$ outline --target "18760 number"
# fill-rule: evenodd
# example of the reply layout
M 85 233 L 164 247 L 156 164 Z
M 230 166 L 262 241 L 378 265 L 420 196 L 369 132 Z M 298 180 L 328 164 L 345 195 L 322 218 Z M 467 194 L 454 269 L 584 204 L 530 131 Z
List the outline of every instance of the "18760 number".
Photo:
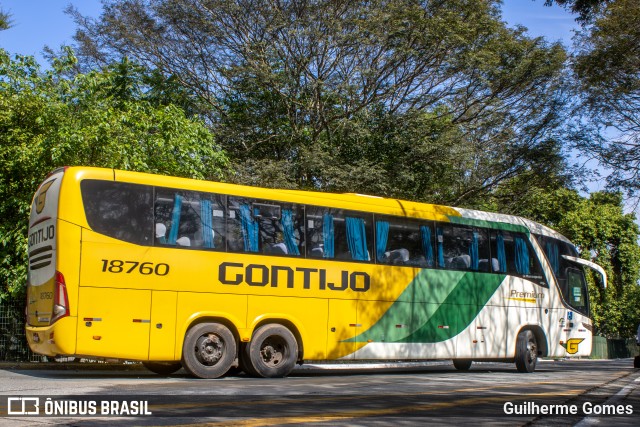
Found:
M 144 275 L 150 275 L 154 274 L 160 276 L 165 276 L 169 273 L 170 267 L 167 263 L 159 263 L 155 264 L 151 262 L 145 262 L 141 263 L 137 261 L 112 260 L 102 259 L 102 272 L 119 273 L 123 273 L 130 274 L 134 272 Z

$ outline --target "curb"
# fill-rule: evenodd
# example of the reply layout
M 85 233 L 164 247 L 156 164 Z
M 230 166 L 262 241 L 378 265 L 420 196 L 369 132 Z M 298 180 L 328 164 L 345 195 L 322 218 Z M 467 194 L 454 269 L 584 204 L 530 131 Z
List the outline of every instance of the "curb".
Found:
M 62 370 L 83 371 L 87 370 L 110 371 L 141 371 L 147 369 L 140 363 L 129 362 L 127 363 L 111 363 L 89 362 L 85 363 L 77 362 L 0 362 L 0 370 Z

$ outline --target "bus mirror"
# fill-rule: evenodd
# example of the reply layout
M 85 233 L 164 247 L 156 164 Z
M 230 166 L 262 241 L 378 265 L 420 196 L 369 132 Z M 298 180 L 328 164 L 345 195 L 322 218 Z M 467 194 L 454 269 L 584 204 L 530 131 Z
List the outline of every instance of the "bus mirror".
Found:
M 605 271 L 602 267 L 597 264 L 587 260 L 581 258 L 573 257 L 566 255 L 562 255 L 563 258 L 567 260 L 587 267 L 591 269 L 596 271 L 600 275 L 602 280 L 603 288 L 607 288 L 607 275 Z

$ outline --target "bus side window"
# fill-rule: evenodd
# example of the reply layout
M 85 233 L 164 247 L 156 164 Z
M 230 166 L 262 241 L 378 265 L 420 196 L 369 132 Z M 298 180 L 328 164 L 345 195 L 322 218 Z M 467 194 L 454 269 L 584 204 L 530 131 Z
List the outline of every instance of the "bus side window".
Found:
M 227 239 L 229 251 L 260 253 L 276 255 L 300 256 L 304 238 L 303 222 L 304 214 L 303 208 L 291 204 L 267 201 L 257 201 L 243 198 L 229 197 L 228 206 L 228 218 Z
M 542 286 L 548 287 L 540 262 L 527 235 L 520 233 L 514 233 L 515 265 L 517 274 L 522 277 Z
M 153 223 L 152 187 L 142 185 L 109 181 L 91 180 L 83 180 L 80 185 L 84 208 L 87 221 L 92 230 L 113 238 L 140 245 L 152 245 Z
M 294 256 L 299 256 L 303 254 L 305 245 L 304 244 L 304 207 L 293 205 L 283 205 L 279 226 L 282 234 L 281 238 L 277 238 L 276 244 L 281 246 L 284 244 L 287 254 Z
M 156 244 L 186 247 L 194 247 L 199 248 L 203 246 L 202 232 L 201 211 L 200 194 L 195 192 L 181 191 L 177 192 L 167 189 L 157 189 L 154 212 L 155 230 L 155 238 Z
M 397 265 L 406 265 L 424 267 L 434 267 L 433 234 L 431 225 L 408 219 L 392 217 L 381 217 L 376 218 L 376 258 L 379 263 Z
M 454 270 L 484 271 L 488 271 L 489 267 L 489 244 L 486 231 L 482 229 L 441 223 L 436 226 L 436 247 L 438 266 Z
M 155 245 L 164 245 L 169 244 L 168 237 L 168 232 L 171 226 L 171 222 L 173 203 L 173 198 L 170 194 L 165 194 L 158 189 L 156 192 L 156 196 L 154 206 L 155 237 Z
M 317 207 L 307 207 L 306 225 L 307 229 L 307 249 L 309 256 L 317 258 L 368 261 L 372 261 L 372 215 L 356 212 Z
M 509 259 L 512 259 L 512 244 L 513 240 L 511 236 L 511 233 L 502 231 L 494 230 L 491 234 L 491 252 L 492 256 L 491 263 L 491 271 L 498 273 L 506 273 L 515 269 L 507 265 L 507 246 L 509 246 Z
M 235 197 L 228 197 L 227 212 L 227 227 L 226 231 L 227 249 L 232 252 L 252 252 L 257 253 L 259 249 L 259 242 L 258 225 L 257 221 L 251 213 L 251 205 L 252 201 L 248 199 Z
M 305 219 L 306 221 L 306 234 L 307 256 L 313 258 L 326 258 L 330 259 L 334 258 L 334 244 L 333 216 L 330 213 L 330 209 L 326 209 L 307 206 Z
M 587 298 L 586 297 L 587 287 L 583 272 L 581 270 L 574 268 L 567 268 L 566 272 L 567 280 L 567 289 L 564 293 L 569 300 L 570 305 L 582 312 L 588 312 Z
M 275 202 L 255 202 L 252 207 L 252 213 L 258 224 L 260 244 L 261 252 L 267 254 L 297 256 L 301 255 L 301 246 L 304 234 L 302 228 L 302 218 L 304 218 L 304 211 L 296 206 L 284 203 L 282 204 Z
M 540 263 L 527 236 L 522 233 L 515 233 L 499 230 L 493 230 L 491 237 L 491 248 L 493 259 L 493 272 L 504 273 L 525 278 L 543 286 L 547 286 Z
M 203 193 L 200 195 L 199 212 L 199 218 L 200 222 L 199 233 L 196 237 L 199 246 L 208 249 L 223 251 L 225 250 L 225 218 L 224 211 L 225 209 L 224 196 L 212 194 Z

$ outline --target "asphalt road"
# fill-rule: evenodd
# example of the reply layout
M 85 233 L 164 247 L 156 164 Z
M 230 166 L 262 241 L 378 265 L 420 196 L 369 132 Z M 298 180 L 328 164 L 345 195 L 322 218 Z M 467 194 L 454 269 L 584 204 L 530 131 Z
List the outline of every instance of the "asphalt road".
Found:
M 632 368 L 632 359 L 595 361 L 585 360 L 540 361 L 535 374 L 519 374 L 512 364 L 477 363 L 467 372 L 457 372 L 450 363 L 412 363 L 374 368 L 370 365 L 305 365 L 285 379 L 257 379 L 239 375 L 213 380 L 195 380 L 181 371 L 168 377 L 160 377 L 135 366 L 127 368 L 81 365 L 12 369 L 0 369 L 0 426 L 95 425 L 263 426 L 268 425 L 368 426 L 441 424 L 448 425 L 577 425 L 581 426 L 640 425 L 640 370 Z M 39 411 L 40 415 L 16 416 L 7 413 L 21 412 L 22 408 L 28 411 Z M 101 416 L 102 411 L 129 416 Z M 36 397 L 39 408 L 34 408 Z

